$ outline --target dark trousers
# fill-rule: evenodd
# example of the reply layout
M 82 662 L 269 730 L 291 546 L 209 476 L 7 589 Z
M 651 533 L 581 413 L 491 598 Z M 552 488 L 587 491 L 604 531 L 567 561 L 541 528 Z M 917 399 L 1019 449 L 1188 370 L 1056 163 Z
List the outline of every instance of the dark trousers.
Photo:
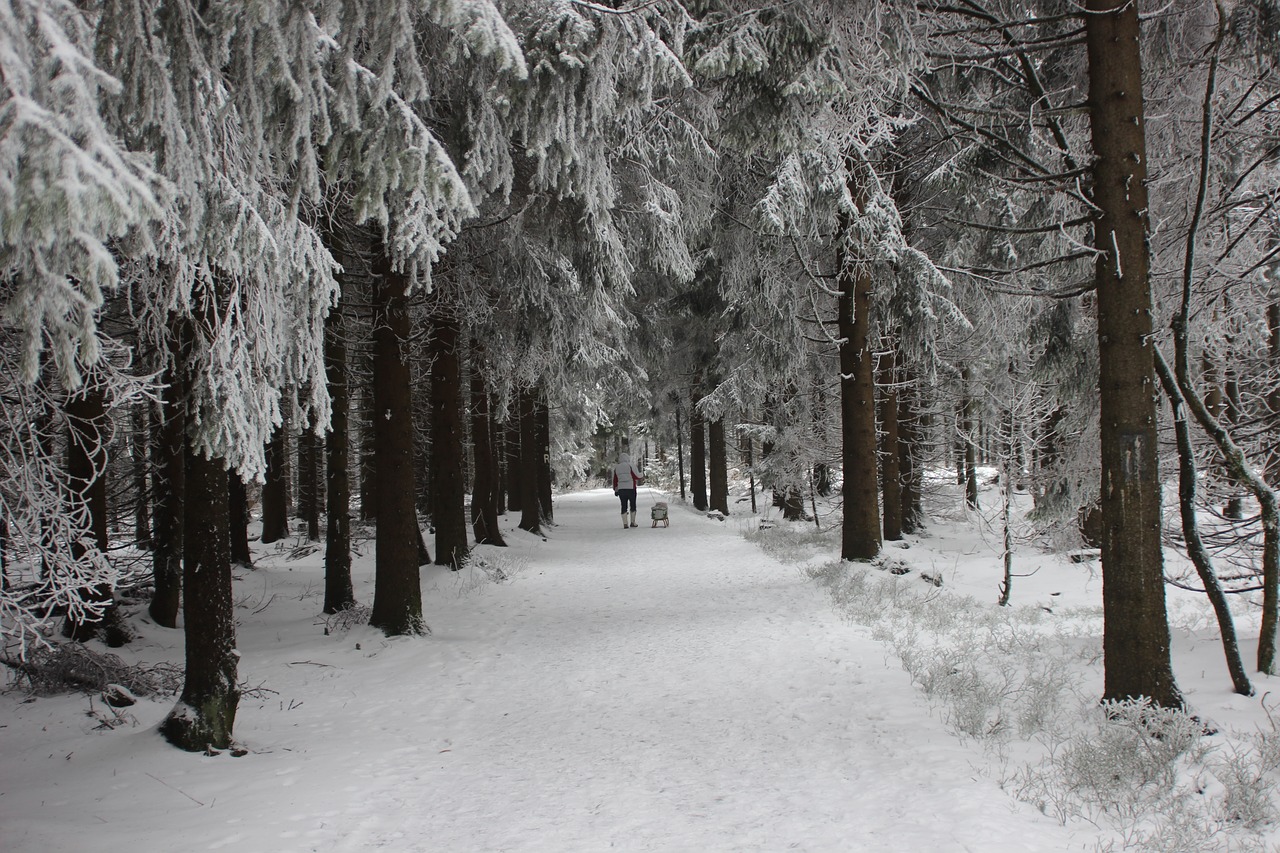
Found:
M 636 512 L 636 507 L 637 489 L 619 489 L 617 494 L 621 502 L 621 513 Z

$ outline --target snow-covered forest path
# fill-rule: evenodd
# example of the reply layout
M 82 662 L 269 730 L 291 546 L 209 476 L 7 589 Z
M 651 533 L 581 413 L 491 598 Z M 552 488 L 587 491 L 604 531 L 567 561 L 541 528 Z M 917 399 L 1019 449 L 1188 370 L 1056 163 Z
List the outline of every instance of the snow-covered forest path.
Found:
M 64 845 L 91 836 L 94 851 L 161 850 L 183 838 L 186 849 L 354 851 L 977 851 L 1082 849 L 1060 825 L 1011 799 L 983 770 L 987 758 L 948 735 L 898 665 L 864 629 L 842 622 L 824 593 L 796 567 L 780 564 L 740 535 L 737 521 L 714 521 L 674 505 L 670 528 L 649 528 L 650 492 L 642 488 L 640 528 L 621 530 L 615 499 L 607 489 L 560 496 L 546 542 L 514 530 L 507 550 L 481 549 L 513 572 L 508 583 L 480 583 L 481 573 L 424 571 L 424 601 L 432 637 L 385 639 L 364 627 L 323 635 L 318 618 L 322 550 L 300 559 L 277 550 L 239 578 L 241 678 L 264 688 L 243 700 L 235 731 L 252 753 L 242 758 L 190 756 L 170 749 L 148 726 L 99 734 L 90 755 L 32 754 L 4 761 L 26 784 L 0 795 L 0 844 L 9 852 L 89 849 Z M 372 601 L 371 560 L 357 563 L 358 598 Z M 158 722 L 168 704 L 148 710 Z

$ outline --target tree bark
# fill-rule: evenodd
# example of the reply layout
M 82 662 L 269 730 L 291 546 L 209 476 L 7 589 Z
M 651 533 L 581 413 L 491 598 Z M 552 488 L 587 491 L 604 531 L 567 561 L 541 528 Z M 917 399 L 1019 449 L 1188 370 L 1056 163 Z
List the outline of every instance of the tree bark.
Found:
M 718 417 L 708 423 L 708 432 L 709 444 L 708 451 L 710 495 L 709 508 L 729 516 L 727 473 L 727 450 L 723 418 Z
M 326 378 L 331 404 L 330 430 L 327 434 L 325 447 L 326 453 L 327 519 L 325 561 L 325 590 L 323 612 L 333 614 L 348 608 L 355 603 L 351 570 L 350 493 L 349 466 L 349 416 L 350 400 L 347 361 L 346 328 L 342 304 L 332 309 L 326 320 L 324 341 Z
M 1179 499 L 1182 527 L 1188 555 L 1197 571 L 1218 622 L 1229 673 L 1234 691 L 1241 695 L 1250 696 L 1255 693 L 1245 670 L 1227 597 L 1212 564 L 1212 560 L 1200 536 L 1197 522 L 1196 495 L 1197 468 L 1194 448 L 1185 410 L 1185 403 L 1177 385 L 1177 380 L 1161 356 L 1156 353 L 1156 368 L 1173 411 L 1179 464 Z
M 677 451 L 678 465 L 678 472 L 680 487 L 681 502 L 687 500 L 686 489 L 685 466 L 685 458 L 680 410 L 678 401 L 675 412 L 676 424 Z
M 1274 302 L 1267 306 L 1266 312 L 1268 335 L 1268 358 L 1272 370 L 1280 373 L 1280 303 Z M 1266 395 L 1266 402 L 1270 417 L 1270 430 L 1273 435 L 1280 431 L 1280 383 L 1275 383 Z M 1269 449 L 1265 464 L 1265 472 L 1267 481 L 1274 486 L 1280 485 L 1280 446 L 1273 446 Z
M 372 361 L 368 359 L 361 359 L 368 362 L 367 380 L 363 382 L 357 411 L 358 433 L 360 507 L 360 519 L 364 524 L 376 522 L 377 495 L 376 497 L 377 472 L 376 431 L 373 419 L 374 404 L 374 382 Z
M 153 621 L 162 627 L 176 628 L 181 599 L 182 567 L 185 521 L 185 424 L 184 417 L 187 383 L 182 369 L 189 345 L 187 324 L 174 322 L 169 326 L 169 363 L 163 374 L 162 401 L 153 420 L 154 437 L 153 448 L 154 491 L 153 514 L 154 524 L 152 557 L 154 588 L 148 611 Z
M 161 725 L 161 733 L 175 746 L 191 752 L 212 748 L 222 749 L 231 746 L 239 695 L 229 539 L 227 473 L 221 461 L 195 454 L 189 448 L 185 451 L 187 493 L 185 526 L 183 618 L 186 642 L 184 687 L 178 703 Z
M 963 454 L 965 497 L 966 507 L 975 510 L 979 508 L 979 493 L 976 469 L 977 465 L 977 448 L 974 436 L 975 431 L 976 405 L 971 389 L 972 381 L 968 367 L 962 369 L 963 398 L 961 404 L 961 440 L 963 444 Z
M 249 543 L 248 531 L 249 515 L 248 499 L 246 486 L 238 472 L 228 469 L 228 507 L 230 559 L 232 564 L 252 569 L 252 556 Z
M 135 542 L 138 548 L 149 551 L 152 546 L 151 517 L 150 462 L 147 449 L 150 435 L 150 419 L 147 404 L 143 403 L 135 406 L 133 412 L 133 429 L 130 439 L 134 481 L 134 524 Z
M 506 488 L 506 500 L 508 511 L 523 513 L 523 485 L 521 455 L 521 441 L 519 403 L 517 398 L 515 412 L 510 412 L 506 422 L 500 426 L 504 434 L 504 461 Z
M 472 528 L 476 544 L 506 546 L 498 525 L 498 503 L 500 492 L 498 487 L 497 460 L 492 438 L 489 412 L 488 391 L 485 380 L 483 349 L 474 339 L 471 346 L 470 368 L 471 432 L 474 463 L 472 506 Z
M 496 516 L 502 516 L 507 512 L 506 497 L 507 490 L 506 449 L 505 432 L 500 424 L 494 422 L 492 410 L 488 410 L 487 415 L 492 454 L 493 475 L 494 479 L 493 484 L 494 492 L 493 499 Z
M 377 277 L 375 288 L 373 420 L 376 476 L 374 487 L 376 520 L 375 591 L 370 624 L 390 635 L 416 634 L 424 632 L 419 571 L 419 538 L 414 485 L 412 399 L 408 358 L 410 327 L 407 274 L 393 270 L 384 250 L 376 253 L 374 273 Z
M 905 377 L 898 397 L 899 405 L 899 434 L 898 451 L 902 489 L 902 531 L 906 534 L 919 533 L 924 527 L 923 496 L 923 476 L 924 472 L 922 444 L 925 431 L 922 421 L 923 416 L 917 403 L 918 390 L 914 382 Z
M 470 551 L 466 520 L 466 492 L 463 468 L 464 449 L 461 391 L 460 327 L 449 306 L 441 304 L 442 293 L 438 290 L 430 297 L 435 306 L 431 323 L 430 353 L 432 366 L 430 388 L 431 436 L 430 452 L 432 520 L 435 530 L 436 565 L 446 565 L 456 571 L 463 566 Z
M 286 538 L 290 535 L 288 516 L 288 475 L 287 470 L 288 440 L 287 421 L 275 429 L 265 449 L 266 466 L 265 479 L 261 492 L 262 527 L 260 539 L 265 544 L 270 544 Z
M 538 474 L 537 481 L 537 492 L 539 511 L 543 523 L 554 525 L 553 488 L 553 474 L 550 457 L 551 453 L 550 436 L 549 408 L 545 386 L 538 388 L 535 400 L 535 426 L 536 430 Z
M 903 499 L 902 495 L 899 414 L 899 399 L 895 366 L 895 355 L 892 351 L 883 357 L 880 365 L 881 405 L 881 448 L 880 457 L 882 461 L 881 484 L 883 499 L 883 538 L 891 542 L 903 539 Z
M 841 428 L 843 481 L 843 511 L 841 556 L 842 560 L 870 560 L 879 554 L 882 545 L 878 489 L 873 357 L 870 346 L 872 281 L 869 271 L 862 268 L 858 259 L 849 256 L 849 247 L 842 242 L 840 247 L 837 280 L 839 288 L 838 311 Z M 866 203 L 856 177 L 851 177 L 850 191 L 860 208 Z M 850 223 L 845 222 L 841 233 L 848 233 Z
M 521 388 L 518 393 L 520 440 L 519 478 L 521 518 L 519 528 L 535 534 L 541 535 L 538 485 L 540 448 L 537 439 L 536 397 L 534 388 Z
M 305 523 L 308 541 L 318 542 L 320 538 L 320 527 L 319 522 L 321 510 L 320 488 L 321 454 L 322 442 L 309 424 L 298 437 L 298 506 L 300 519 Z
M 706 511 L 709 507 L 707 484 L 706 460 L 705 421 L 696 404 L 701 396 L 700 389 L 695 387 L 691 394 L 692 403 L 690 417 L 691 440 L 690 445 L 690 472 L 691 490 L 694 508 L 699 511 Z
M 1158 465 L 1147 216 L 1148 202 L 1138 7 L 1127 0 L 1085 0 L 1092 146 L 1096 157 L 1093 167 L 1093 201 L 1100 213 L 1095 225 L 1097 318 L 1100 406 L 1103 612 L 1104 700 L 1146 699 L 1170 708 L 1184 704 L 1172 672 L 1163 573 L 1159 469 Z
M 230 747 L 239 697 L 229 534 L 227 469 L 222 460 L 195 454 L 184 437 L 183 446 L 185 497 L 183 508 L 183 622 L 185 641 L 185 682 L 179 701 L 159 727 L 162 734 L 175 746 L 190 751 Z M 178 355 L 174 372 L 187 378 L 196 367 L 189 357 L 196 324 L 186 321 L 180 322 Z M 196 409 L 190 399 L 171 414 L 182 422 L 181 435 L 195 427 Z M 205 317 L 201 325 L 216 325 L 216 318 Z

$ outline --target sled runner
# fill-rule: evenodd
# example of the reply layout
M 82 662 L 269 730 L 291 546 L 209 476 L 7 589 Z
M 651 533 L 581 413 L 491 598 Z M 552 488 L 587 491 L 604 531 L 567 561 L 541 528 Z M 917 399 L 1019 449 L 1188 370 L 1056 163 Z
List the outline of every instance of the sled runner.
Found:
M 667 504 L 664 502 L 656 502 L 651 509 L 652 528 L 656 528 L 661 521 L 663 527 L 669 527 L 669 522 Z

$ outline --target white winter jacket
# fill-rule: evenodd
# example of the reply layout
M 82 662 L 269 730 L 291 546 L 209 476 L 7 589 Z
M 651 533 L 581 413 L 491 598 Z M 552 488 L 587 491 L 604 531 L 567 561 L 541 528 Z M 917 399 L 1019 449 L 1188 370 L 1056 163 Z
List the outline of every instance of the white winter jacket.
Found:
M 619 455 L 619 460 L 613 470 L 613 487 L 615 491 L 625 489 L 636 489 L 642 476 L 637 473 L 628 455 L 624 453 Z

